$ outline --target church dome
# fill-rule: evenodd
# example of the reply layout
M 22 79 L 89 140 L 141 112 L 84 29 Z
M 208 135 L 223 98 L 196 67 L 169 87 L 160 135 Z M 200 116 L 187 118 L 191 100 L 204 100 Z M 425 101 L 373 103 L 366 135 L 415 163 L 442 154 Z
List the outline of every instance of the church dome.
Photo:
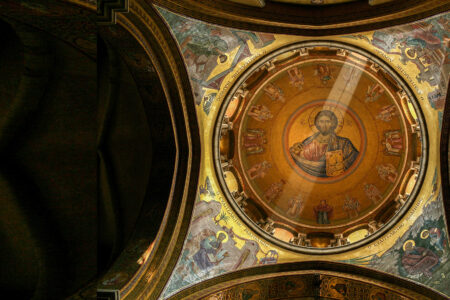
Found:
M 424 151 L 426 142 L 425 126 L 415 99 L 408 87 L 388 65 L 372 55 L 360 49 L 340 43 L 319 41 L 292 45 L 267 55 L 251 66 L 234 84 L 224 102 L 217 120 L 215 136 L 215 157 L 218 174 L 226 194 L 235 210 L 249 226 L 272 242 L 289 249 L 306 252 L 329 251 L 336 252 L 360 245 L 377 237 L 403 216 L 415 195 L 421 182 L 425 161 Z

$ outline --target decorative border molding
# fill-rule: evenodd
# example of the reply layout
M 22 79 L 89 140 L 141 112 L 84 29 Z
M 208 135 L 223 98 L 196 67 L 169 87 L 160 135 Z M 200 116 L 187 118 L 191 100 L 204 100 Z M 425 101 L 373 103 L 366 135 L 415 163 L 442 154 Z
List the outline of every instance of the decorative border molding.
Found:
M 98 0 L 97 5 L 97 21 L 99 25 L 111 25 L 116 23 L 116 13 L 121 12 L 129 12 L 129 0 Z
M 196 299 L 218 291 L 223 290 L 241 283 L 254 281 L 259 279 L 290 275 L 305 274 L 333 275 L 388 287 L 406 295 L 419 294 L 421 299 L 431 299 L 435 300 L 442 299 L 449 299 L 446 296 L 421 284 L 386 273 L 370 269 L 348 264 L 325 261 L 307 261 L 301 262 L 272 265 L 267 265 L 254 268 L 241 270 L 216 277 L 202 282 L 181 291 L 170 298 L 174 300 L 183 299 Z
M 450 1 L 434 0 L 421 0 L 397 1 L 381 4 L 374 7 L 365 2 L 358 1 L 329 6 L 302 6 L 288 5 L 284 3 L 268 2 L 264 8 L 254 8 L 224 0 L 213 1 L 209 0 L 150 0 L 154 4 L 165 8 L 173 12 L 214 24 L 253 31 L 311 36 L 323 36 L 368 31 L 411 22 L 450 10 Z
M 445 217 L 447 224 L 447 232 L 450 232 L 450 227 L 449 223 L 450 217 L 450 156 L 450 80 L 447 86 L 447 92 L 445 105 L 443 115 L 443 119 L 441 131 L 440 148 L 440 164 L 441 180 L 443 201 Z
M 146 262 L 130 281 L 121 289 L 121 298 L 128 299 L 158 299 L 175 267 L 182 250 L 183 243 L 187 234 L 197 192 L 198 180 L 200 169 L 200 156 L 201 148 L 199 131 L 194 100 L 188 75 L 184 65 L 183 59 L 176 43 L 167 26 L 154 7 L 143 1 L 131 1 L 127 14 L 117 14 L 117 26 L 121 26 L 133 36 L 149 57 L 161 82 L 171 115 L 177 152 L 172 186 L 164 217 L 155 242 L 154 248 Z

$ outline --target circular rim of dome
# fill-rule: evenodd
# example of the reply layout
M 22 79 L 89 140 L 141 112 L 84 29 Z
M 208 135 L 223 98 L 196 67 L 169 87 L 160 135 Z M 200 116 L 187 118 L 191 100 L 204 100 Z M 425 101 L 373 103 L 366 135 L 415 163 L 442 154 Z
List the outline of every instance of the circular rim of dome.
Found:
M 282 248 L 299 253 L 310 254 L 334 254 L 358 248 L 373 242 L 398 224 L 399 220 L 404 217 L 415 201 L 422 186 L 426 171 L 428 162 L 428 138 L 427 129 L 424 116 L 416 98 L 410 87 L 402 77 L 393 68 L 380 58 L 366 50 L 360 48 L 350 44 L 328 40 L 311 41 L 299 42 L 285 46 L 267 54 L 254 62 L 233 82 L 231 87 L 224 98 L 215 121 L 215 125 L 212 142 L 213 152 L 214 168 L 222 190 L 228 202 L 241 221 L 252 230 L 267 241 Z M 305 47 L 330 47 L 339 48 L 353 52 L 368 58 L 390 74 L 410 99 L 415 111 L 417 115 L 417 121 L 420 126 L 421 150 L 419 169 L 414 187 L 405 203 L 385 224 L 372 234 L 355 242 L 344 245 L 325 248 L 312 247 L 308 246 L 300 246 L 285 242 L 273 236 L 265 231 L 246 215 L 235 201 L 233 196 L 228 188 L 224 178 L 224 172 L 222 169 L 220 155 L 220 141 L 222 124 L 228 105 L 236 92 L 255 70 L 283 53 Z

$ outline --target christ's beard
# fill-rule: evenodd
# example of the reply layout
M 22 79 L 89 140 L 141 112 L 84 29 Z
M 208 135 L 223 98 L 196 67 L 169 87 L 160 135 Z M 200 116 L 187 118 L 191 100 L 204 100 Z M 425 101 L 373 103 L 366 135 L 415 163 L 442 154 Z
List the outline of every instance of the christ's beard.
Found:
M 330 135 L 328 134 L 332 133 L 332 130 L 319 130 L 322 135 L 325 136 Z

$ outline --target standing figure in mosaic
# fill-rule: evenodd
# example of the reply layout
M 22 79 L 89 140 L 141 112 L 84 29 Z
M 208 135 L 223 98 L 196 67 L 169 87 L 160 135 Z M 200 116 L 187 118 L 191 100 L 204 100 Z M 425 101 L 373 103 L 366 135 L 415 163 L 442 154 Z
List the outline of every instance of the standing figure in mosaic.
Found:
M 376 115 L 376 119 L 381 120 L 385 122 L 389 122 L 393 119 L 392 118 L 398 115 L 397 109 L 396 109 L 395 105 L 388 105 L 381 108 L 377 116 Z
M 298 217 L 301 213 L 303 209 L 304 203 L 303 198 L 300 196 L 302 195 L 297 195 L 289 200 L 287 214 L 292 217 Z
M 322 84 L 322 85 L 326 86 L 329 81 L 330 80 L 332 79 L 331 70 L 328 64 L 319 64 L 316 66 L 315 75 L 319 77 Z
M 397 177 L 397 172 L 395 168 L 392 164 L 388 163 L 387 164 L 377 165 L 376 167 L 379 177 L 384 180 L 389 182 L 394 183 Z
M 265 133 L 263 129 L 247 129 L 247 133 L 244 135 L 243 140 L 243 145 L 245 148 L 248 155 L 253 154 L 258 154 L 264 152 L 264 145 L 267 144 L 267 140 L 265 137 Z
M 375 185 L 371 184 L 364 183 L 364 191 L 367 197 L 368 198 L 375 204 L 382 200 L 382 196 L 381 193 Z
M 259 104 L 257 105 L 253 105 L 249 110 L 248 115 L 254 119 L 255 120 L 261 122 L 263 122 L 272 118 L 273 118 L 273 116 L 270 110 L 264 105 Z
M 376 83 L 373 84 L 368 86 L 368 91 L 367 89 L 366 95 L 365 102 L 368 103 L 374 102 L 378 100 L 382 94 L 383 94 L 384 90 L 380 84 Z
M 336 115 L 331 110 L 321 110 L 315 117 L 314 124 L 319 132 L 316 133 L 302 141 L 293 145 L 289 150 L 292 157 L 298 166 L 310 175 L 318 177 L 332 177 L 340 175 L 352 166 L 358 156 L 359 152 L 348 138 L 339 136 L 334 132 L 338 125 L 338 121 Z
M 353 218 L 358 216 L 360 207 L 360 204 L 358 200 L 354 198 L 350 198 L 347 194 L 343 207 L 342 205 L 343 210 L 347 213 L 348 218 Z
M 289 76 L 290 79 L 289 84 L 295 87 L 299 90 L 301 90 L 303 89 L 304 81 L 304 77 L 303 73 L 298 66 L 294 68 L 290 69 L 287 72 Z
M 268 203 L 270 203 L 278 198 L 281 194 L 286 183 L 286 181 L 282 179 L 279 181 L 271 184 L 269 188 L 265 191 L 264 196 L 266 199 Z
M 248 173 L 249 177 L 251 180 L 259 178 L 264 178 L 266 174 L 268 171 L 272 166 L 269 162 L 265 161 L 262 162 L 254 165 L 249 169 L 247 171 L 247 175 Z
M 400 130 L 395 130 L 391 131 L 388 131 L 384 132 L 384 139 L 382 143 L 385 148 L 385 154 L 390 155 L 400 156 L 401 153 L 403 148 L 403 138 L 402 138 Z
M 328 202 L 324 199 L 320 201 L 320 204 L 314 207 L 314 211 L 316 218 L 317 223 L 320 224 L 330 224 L 330 219 L 332 215 L 333 209 L 333 207 L 326 203 Z
M 281 88 L 277 86 L 273 83 L 269 83 L 264 87 L 264 91 L 267 96 L 273 101 L 276 102 L 280 102 L 284 103 L 285 101 L 284 93 L 283 92 Z

